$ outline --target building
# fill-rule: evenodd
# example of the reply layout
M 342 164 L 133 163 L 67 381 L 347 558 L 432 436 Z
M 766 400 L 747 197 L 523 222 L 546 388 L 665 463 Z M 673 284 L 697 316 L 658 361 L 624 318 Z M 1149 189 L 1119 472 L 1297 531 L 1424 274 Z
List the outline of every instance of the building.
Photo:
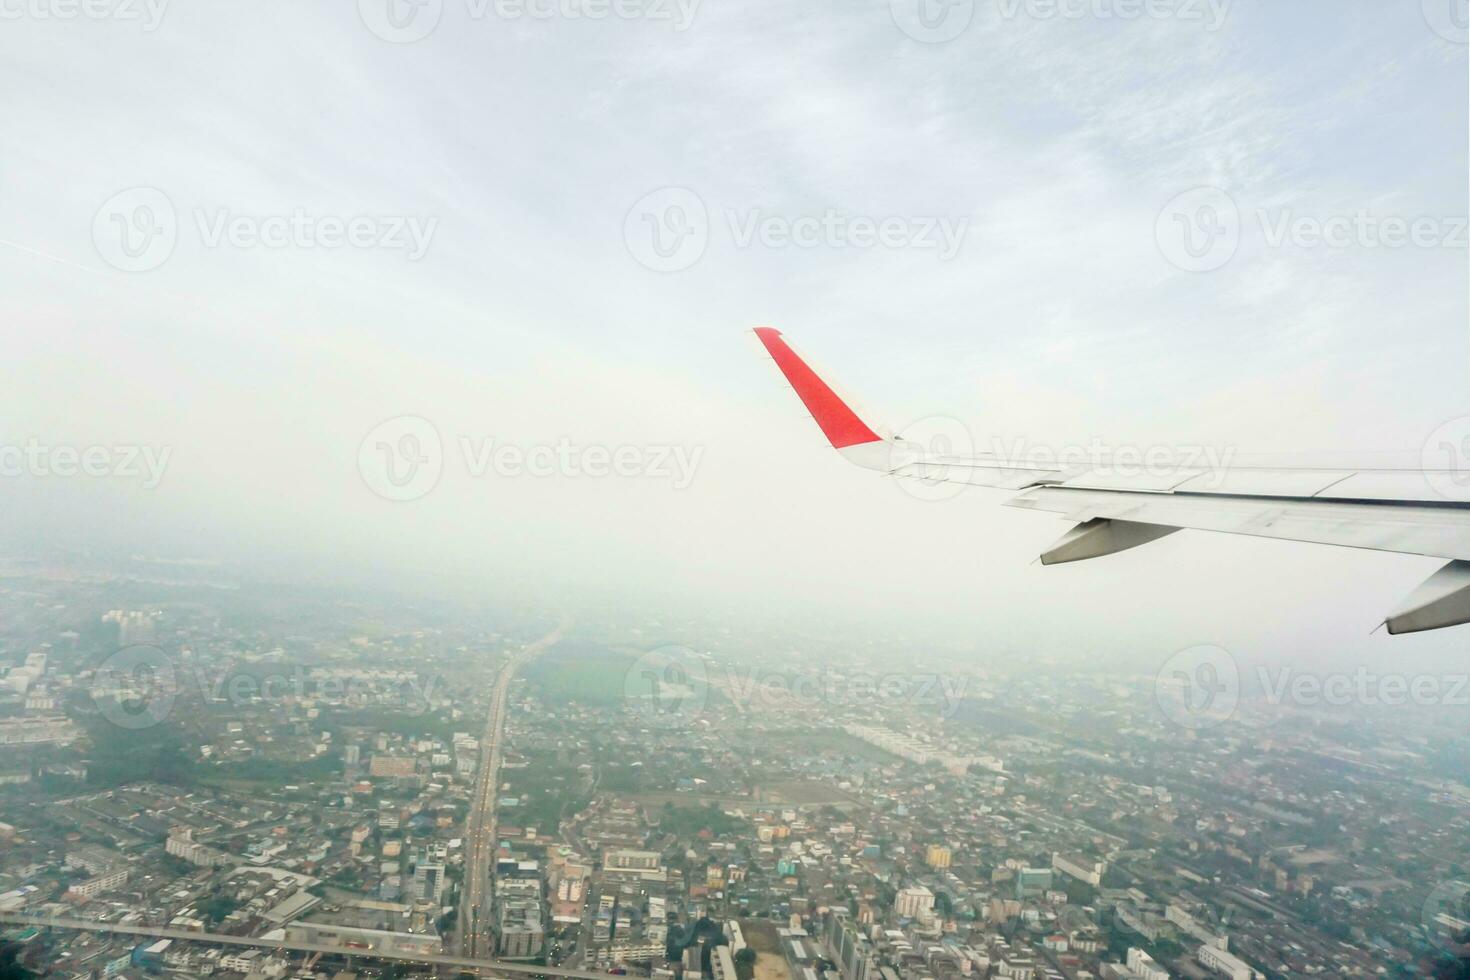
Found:
M 71 895 L 85 899 L 89 899 L 99 894 L 117 889 L 127 882 L 129 875 L 129 870 L 125 868 L 120 868 L 96 875 L 84 881 L 72 885 L 67 892 Z
M 929 845 L 926 851 L 926 863 L 932 868 L 939 870 L 950 868 L 952 863 L 952 853 L 949 847 L 942 845 Z
M 539 898 L 534 896 L 510 896 L 497 899 L 496 907 L 497 921 L 498 953 L 503 959 L 527 959 L 539 956 L 544 945 L 545 935 Z
M 660 865 L 660 855 L 656 852 L 628 849 L 610 849 L 604 852 L 603 863 L 604 874 L 614 878 L 636 878 L 642 880 L 665 880 L 668 872 Z
M 196 842 L 192 838 L 192 830 L 185 828 L 176 828 L 167 838 L 165 848 L 166 853 L 202 867 L 217 867 L 238 863 L 230 855 Z
M 937 763 L 954 775 L 964 775 L 972 764 L 983 761 L 986 768 L 1002 769 L 999 761 L 986 757 L 961 756 L 940 750 L 913 737 L 902 735 L 889 729 L 847 724 L 844 729 L 849 735 L 899 757 L 921 766 Z
M 916 919 L 925 918 L 932 914 L 934 903 L 934 895 L 927 887 L 920 885 L 915 885 L 899 891 L 896 898 L 895 909 L 900 918 Z
M 1193 914 L 1182 905 L 1177 903 L 1171 903 L 1166 907 L 1165 916 L 1166 920 L 1174 924 L 1183 932 L 1191 936 L 1203 944 L 1222 950 L 1228 950 L 1228 935 L 1213 932 L 1195 918 Z
M 1196 956 L 1201 965 L 1223 974 L 1233 980 L 1262 980 L 1263 975 L 1243 961 L 1229 952 L 1209 946 L 1202 946 L 1197 952 Z
M 1016 898 L 1021 899 L 1040 896 L 1053 887 L 1053 874 L 1050 868 L 1023 868 L 1018 869 L 1015 876 L 1016 890 Z
M 79 729 L 64 716 L 22 716 L 0 720 L 0 746 L 13 745 L 59 744 L 65 745 L 75 741 L 80 735 Z
M 425 902 L 439 903 L 444 881 L 445 870 L 444 865 L 435 863 L 419 863 L 415 869 L 413 883 L 415 897 Z
M 1137 948 L 1129 948 L 1126 962 L 1130 978 L 1134 980 L 1170 980 L 1170 975 L 1167 970 L 1159 966 L 1155 960 L 1144 950 Z
M 1093 886 L 1100 887 L 1103 876 L 1106 874 L 1107 866 L 1105 862 L 1073 855 L 1053 854 L 1052 868 L 1056 871 Z
M 878 960 L 871 942 L 857 928 L 842 909 L 829 915 L 825 939 L 829 954 L 838 967 L 843 980 L 878 980 Z
M 397 756 L 375 753 L 370 759 L 369 773 L 371 777 L 386 778 L 411 778 L 415 776 L 417 771 L 416 760 L 410 756 Z
M 719 945 L 712 948 L 710 957 L 711 975 L 714 980 L 737 980 L 735 966 L 730 948 L 726 945 Z

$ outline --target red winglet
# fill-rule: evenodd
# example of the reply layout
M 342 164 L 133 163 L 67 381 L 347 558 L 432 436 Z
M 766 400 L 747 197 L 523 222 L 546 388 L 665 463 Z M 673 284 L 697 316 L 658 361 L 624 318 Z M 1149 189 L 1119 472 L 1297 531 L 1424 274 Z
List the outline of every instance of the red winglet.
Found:
M 780 331 L 771 327 L 757 327 L 754 331 L 834 448 L 841 449 L 849 446 L 881 441 L 881 437 L 870 428 L 792 349 L 783 338 Z

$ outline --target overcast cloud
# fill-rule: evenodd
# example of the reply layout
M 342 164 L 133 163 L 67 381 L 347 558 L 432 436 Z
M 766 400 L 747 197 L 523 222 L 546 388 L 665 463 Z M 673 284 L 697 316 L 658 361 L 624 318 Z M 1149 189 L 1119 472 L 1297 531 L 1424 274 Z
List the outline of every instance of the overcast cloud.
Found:
M 1200 642 L 1302 658 L 1457 658 L 1466 630 L 1392 639 L 1368 632 L 1438 561 L 1187 532 L 1106 560 L 1047 570 L 1030 563 L 1066 524 L 1002 507 L 1003 491 L 926 501 L 840 461 L 750 340 L 750 326 L 776 324 L 897 429 L 933 415 L 960 420 L 978 444 L 1157 446 L 1418 456 L 1433 431 L 1470 411 L 1467 377 L 1467 44 L 1448 3 L 1036 2 L 572 0 L 205 4 L 0 0 L 1 443 L 76 450 L 98 475 L 27 471 L 0 480 L 10 540 L 97 541 L 145 552 L 263 562 L 277 572 L 458 589 L 543 588 L 552 603 L 591 589 L 645 605 L 751 604 L 937 625 L 1003 649 L 1155 656 Z

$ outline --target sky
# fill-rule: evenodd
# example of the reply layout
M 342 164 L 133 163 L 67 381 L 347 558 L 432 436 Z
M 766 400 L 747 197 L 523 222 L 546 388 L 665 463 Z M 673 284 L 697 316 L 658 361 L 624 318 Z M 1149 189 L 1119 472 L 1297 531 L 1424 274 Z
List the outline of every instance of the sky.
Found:
M 1254 3 L 1220 0 L 811 0 L 400 0 L 189 5 L 139 0 L 0 0 L 0 311 L 0 445 L 33 451 L 1 484 L 0 545 L 100 545 L 167 557 L 208 557 L 310 582 L 369 582 L 472 596 L 513 589 L 573 608 L 582 596 L 616 597 L 632 610 L 712 608 L 948 633 L 998 662 L 1029 653 L 1159 660 L 1197 643 L 1298 663 L 1461 663 L 1467 628 L 1398 639 L 1370 632 L 1437 560 L 1185 532 L 1122 555 L 1055 569 L 1032 561 L 1067 525 L 1003 506 L 1004 490 L 935 499 L 847 465 L 830 449 L 754 343 L 751 326 L 777 325 L 893 429 L 938 433 L 977 449 L 1087 446 L 1318 453 L 1418 462 L 1425 447 L 1467 434 L 1467 18 L 1444 2 Z M 61 448 L 89 458 L 92 474 L 68 471 Z

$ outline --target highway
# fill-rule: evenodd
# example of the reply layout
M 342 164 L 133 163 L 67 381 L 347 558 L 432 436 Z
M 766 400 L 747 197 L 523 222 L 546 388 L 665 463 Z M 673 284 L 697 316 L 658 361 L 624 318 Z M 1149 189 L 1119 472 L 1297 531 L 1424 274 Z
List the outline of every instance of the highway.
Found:
M 223 946 L 359 957 L 376 960 L 433 965 L 480 971 L 490 971 L 491 975 L 513 974 L 571 978 L 575 980 L 608 980 L 608 975 L 556 967 L 441 954 L 424 954 L 357 949 L 339 946 L 199 932 L 156 926 L 118 924 L 68 918 L 35 916 L 17 912 L 0 912 L 0 924 L 53 928 L 194 942 Z
M 558 641 L 571 623 L 564 620 L 555 630 L 524 648 L 503 665 L 496 678 L 480 749 L 479 768 L 466 830 L 466 860 L 463 893 L 460 905 L 458 933 L 461 955 L 471 958 L 477 956 L 488 937 L 493 894 L 487 894 L 496 846 L 496 817 L 495 794 L 499 783 L 498 775 L 502 760 L 506 709 L 510 685 L 518 669 Z

